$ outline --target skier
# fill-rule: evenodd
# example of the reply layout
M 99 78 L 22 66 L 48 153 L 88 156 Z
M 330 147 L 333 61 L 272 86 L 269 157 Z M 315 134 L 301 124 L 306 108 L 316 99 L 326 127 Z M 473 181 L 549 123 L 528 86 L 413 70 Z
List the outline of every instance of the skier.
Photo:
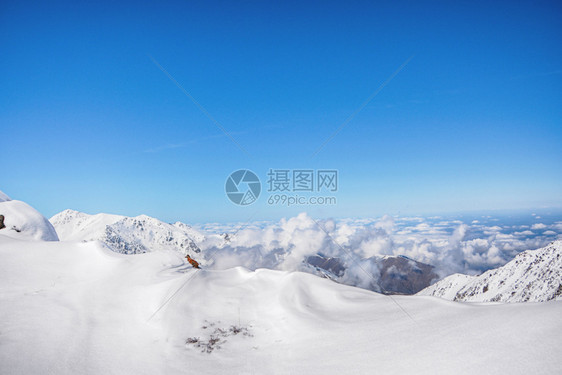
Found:
M 0 215 L 0 229 L 1 229 L 5 228 L 4 221 L 5 218 L 4 215 Z
M 192 258 L 191 258 L 189 254 L 186 256 L 187 261 L 191 264 L 193 268 L 195 268 L 199 269 L 199 263 Z

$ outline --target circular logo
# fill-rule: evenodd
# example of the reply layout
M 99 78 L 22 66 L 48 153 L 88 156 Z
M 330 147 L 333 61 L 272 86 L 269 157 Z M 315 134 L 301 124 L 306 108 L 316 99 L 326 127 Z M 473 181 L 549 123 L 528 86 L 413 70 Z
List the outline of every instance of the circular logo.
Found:
M 234 172 L 227 178 L 225 186 L 225 191 L 229 200 L 238 205 L 249 205 L 255 202 L 259 196 L 261 191 L 261 184 L 259 179 L 256 174 L 249 170 L 242 169 L 244 170 L 238 170 Z

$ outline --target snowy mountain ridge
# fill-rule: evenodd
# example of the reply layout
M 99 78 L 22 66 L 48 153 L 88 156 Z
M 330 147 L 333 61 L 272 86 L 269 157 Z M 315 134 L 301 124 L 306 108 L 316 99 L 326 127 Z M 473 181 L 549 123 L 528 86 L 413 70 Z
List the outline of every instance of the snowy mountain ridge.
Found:
M 431 265 L 424 264 L 403 256 L 388 256 L 363 259 L 360 267 L 352 262 L 344 262 L 343 259 L 326 257 L 319 254 L 305 257 L 300 265 L 293 269 L 311 273 L 341 283 L 388 294 L 415 294 L 435 296 L 455 301 L 488 302 L 534 302 L 551 300 L 562 295 L 562 260 L 560 256 L 562 241 L 558 241 L 542 249 L 524 252 L 502 267 L 490 270 L 480 276 L 452 275 L 430 286 L 438 277 Z M 72 210 L 65 210 L 50 219 L 62 241 L 101 241 L 116 253 L 137 254 L 160 250 L 172 250 L 184 254 L 200 253 L 200 247 L 205 251 L 196 258 L 203 265 L 215 264 L 215 268 L 229 268 L 245 257 L 237 248 L 222 249 L 227 242 L 222 236 L 202 233 L 186 224 L 179 222 L 169 224 L 145 215 L 135 217 L 107 214 L 91 215 Z M 251 269 L 260 268 L 282 269 L 280 264 L 287 255 L 281 251 L 272 259 L 260 259 L 258 254 L 249 253 L 259 261 Z M 230 261 L 235 260 L 233 265 L 216 263 L 217 257 Z M 372 272 L 372 278 L 364 282 L 366 272 Z
M 144 253 L 156 250 L 178 250 L 184 254 L 200 251 L 195 241 L 199 242 L 205 239 L 203 235 L 189 226 L 179 222 L 172 224 L 165 223 L 157 219 L 144 215 L 131 217 L 101 213 L 92 215 L 68 209 L 53 216 L 50 220 L 62 241 L 93 241 L 98 240 L 104 243 L 112 250 L 118 253 L 129 254 L 135 254 Z
M 542 302 L 562 298 L 562 241 L 558 240 L 541 249 L 524 251 L 502 267 L 490 270 L 478 276 L 471 276 L 459 274 L 451 275 L 419 292 L 418 295 L 435 296 L 455 301 L 476 302 Z

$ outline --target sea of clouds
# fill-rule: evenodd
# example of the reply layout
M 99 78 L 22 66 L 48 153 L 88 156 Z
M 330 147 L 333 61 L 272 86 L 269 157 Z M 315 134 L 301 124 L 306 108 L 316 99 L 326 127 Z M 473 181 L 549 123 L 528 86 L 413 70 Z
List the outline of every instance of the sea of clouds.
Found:
M 553 215 L 545 219 L 536 214 L 501 216 L 484 215 L 468 217 L 413 217 L 387 216 L 370 219 L 317 220 L 302 212 L 297 216 L 272 223 L 266 222 L 240 223 L 231 225 L 207 224 L 196 227 L 206 235 L 203 242 L 199 244 L 208 263 L 219 269 L 241 266 L 251 269 L 266 268 L 292 271 L 307 270 L 303 260 L 312 255 L 321 254 L 327 257 L 337 257 L 343 261 L 347 269 L 340 282 L 361 286 L 371 282 L 379 271 L 372 257 L 403 256 L 434 266 L 436 272 L 441 278 L 456 272 L 474 275 L 505 264 L 521 251 L 540 248 L 557 239 L 562 239 L 562 221 L 556 221 L 561 217 Z M 371 279 L 364 277 L 366 272 L 372 274 Z M 216 233 L 228 233 L 227 237 Z

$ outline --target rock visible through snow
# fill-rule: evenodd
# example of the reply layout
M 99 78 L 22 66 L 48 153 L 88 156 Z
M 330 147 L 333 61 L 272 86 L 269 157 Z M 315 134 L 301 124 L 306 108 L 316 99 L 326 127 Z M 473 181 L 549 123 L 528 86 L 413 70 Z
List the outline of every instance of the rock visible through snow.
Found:
M 479 276 L 471 276 L 456 274 L 450 276 L 421 291 L 418 295 L 430 295 L 456 301 L 475 302 L 542 302 L 560 298 L 562 294 L 562 241 L 558 240 L 541 249 L 525 251 L 519 254 L 512 260 L 503 266 L 486 272 Z

